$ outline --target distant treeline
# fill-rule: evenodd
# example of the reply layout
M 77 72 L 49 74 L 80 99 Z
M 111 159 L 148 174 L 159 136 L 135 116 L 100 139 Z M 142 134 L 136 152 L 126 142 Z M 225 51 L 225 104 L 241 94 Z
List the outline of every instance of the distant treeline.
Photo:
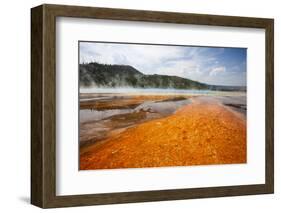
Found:
M 210 85 L 202 83 L 188 79 L 176 76 L 158 75 L 157 74 L 151 75 L 146 75 L 142 73 L 133 67 L 128 65 L 115 65 L 95 63 L 88 63 L 84 64 L 79 64 L 79 74 L 80 86 L 87 87 L 92 87 L 113 88 L 122 87 L 145 88 L 163 88 L 184 89 L 215 90 L 231 91 L 236 90 L 243 91 L 247 88 L 243 87 L 221 86 L 214 85 Z

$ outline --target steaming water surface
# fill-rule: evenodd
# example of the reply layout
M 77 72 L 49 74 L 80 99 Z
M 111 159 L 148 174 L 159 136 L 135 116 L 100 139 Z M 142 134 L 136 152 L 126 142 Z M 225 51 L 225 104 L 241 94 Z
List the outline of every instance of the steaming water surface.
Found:
M 190 90 L 180 89 L 165 89 L 145 88 L 146 89 L 138 88 L 80 88 L 80 93 L 87 93 L 106 94 L 106 93 L 113 94 L 119 94 L 117 93 L 126 94 L 132 93 L 143 94 L 182 94 L 207 95 L 221 93 L 221 91 L 203 90 L 199 90 L 193 89 L 195 90 L 188 89 Z

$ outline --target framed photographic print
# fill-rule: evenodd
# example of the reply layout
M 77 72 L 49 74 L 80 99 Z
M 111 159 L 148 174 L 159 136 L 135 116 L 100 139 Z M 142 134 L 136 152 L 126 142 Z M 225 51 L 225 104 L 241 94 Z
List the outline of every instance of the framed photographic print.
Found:
M 274 45 L 274 19 L 224 16 L 87 7 L 56 5 L 42 5 L 31 9 L 31 88 L 32 123 L 31 130 L 31 203 L 43 208 L 171 200 L 274 193 Z

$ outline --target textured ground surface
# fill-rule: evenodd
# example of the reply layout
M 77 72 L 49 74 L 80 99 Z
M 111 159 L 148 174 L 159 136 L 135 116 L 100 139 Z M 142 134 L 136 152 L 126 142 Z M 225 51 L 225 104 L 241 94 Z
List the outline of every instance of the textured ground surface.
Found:
M 181 108 L 174 114 L 167 117 L 150 121 L 128 129 L 120 133 L 113 134 L 110 138 L 88 147 L 80 153 L 80 169 L 84 170 L 89 169 L 135 168 L 149 167 L 198 165 L 221 164 L 246 163 L 246 124 L 245 117 L 216 102 L 200 100 L 196 100 L 191 104 Z

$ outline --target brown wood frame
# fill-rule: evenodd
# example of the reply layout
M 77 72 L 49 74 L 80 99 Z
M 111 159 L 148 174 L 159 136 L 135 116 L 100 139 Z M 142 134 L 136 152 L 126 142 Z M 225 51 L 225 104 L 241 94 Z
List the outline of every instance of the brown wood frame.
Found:
M 106 204 L 140 202 L 200 198 L 260 194 L 274 193 L 274 19 L 208 15 L 132 10 L 55 5 L 42 5 L 31 9 L 31 119 L 31 203 L 43 208 Z M 80 195 L 56 196 L 56 100 L 56 66 L 56 59 L 55 55 L 56 51 L 56 43 L 55 39 L 56 35 L 56 17 L 69 17 L 103 19 L 170 23 L 204 25 L 221 26 L 256 28 L 265 28 L 266 36 L 266 118 L 266 163 L 265 172 L 266 170 L 265 184 L 236 186 L 199 188 L 191 189 L 177 189 L 153 191 L 130 192 Z

